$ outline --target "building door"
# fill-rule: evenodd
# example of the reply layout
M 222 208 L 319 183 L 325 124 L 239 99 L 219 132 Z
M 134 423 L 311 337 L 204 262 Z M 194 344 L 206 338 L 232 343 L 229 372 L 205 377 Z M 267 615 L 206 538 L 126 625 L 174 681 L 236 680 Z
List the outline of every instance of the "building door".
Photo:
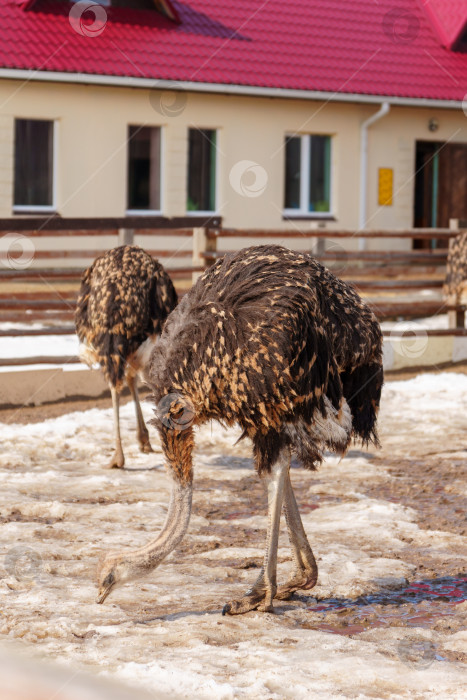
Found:
M 416 143 L 415 209 L 414 214 L 414 228 L 448 228 L 450 218 L 467 219 L 467 144 L 434 142 L 421 142 Z M 430 245 L 429 241 L 414 241 L 414 247 L 425 247 Z M 433 241 L 433 247 L 442 247 L 447 245 L 447 241 Z

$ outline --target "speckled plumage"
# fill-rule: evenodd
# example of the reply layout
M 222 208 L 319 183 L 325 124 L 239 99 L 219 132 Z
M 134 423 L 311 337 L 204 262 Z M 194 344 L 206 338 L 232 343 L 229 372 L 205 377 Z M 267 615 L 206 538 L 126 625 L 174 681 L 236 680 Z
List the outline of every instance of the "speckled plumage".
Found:
M 165 320 L 177 303 L 177 296 L 170 278 L 160 263 L 137 246 L 121 246 L 112 249 L 96 259 L 92 265 L 84 272 L 75 315 L 76 330 L 80 341 L 92 349 L 96 360 L 101 366 L 107 380 L 112 386 L 120 387 L 124 379 L 127 360 L 142 344 L 148 337 L 160 334 Z
M 467 233 L 462 233 L 452 240 L 450 244 L 448 256 L 444 292 L 450 302 L 454 304 L 467 304 Z
M 204 273 L 170 317 L 148 365 L 146 379 L 152 388 L 157 409 L 155 422 L 159 430 L 169 466 L 181 481 L 191 480 L 192 430 L 185 429 L 183 414 L 192 415 L 196 425 L 213 418 L 229 425 L 238 423 L 253 441 L 257 471 L 269 471 L 280 450 L 289 445 L 306 467 L 312 468 L 319 462 L 324 446 L 340 452 L 346 448 L 352 436 L 377 442 L 376 419 L 383 379 L 382 360 L 382 335 L 376 318 L 352 287 L 338 279 L 310 256 L 273 245 L 252 247 L 227 255 Z M 324 439 L 319 425 L 331 416 L 336 429 Z M 347 403 L 351 413 L 351 424 L 344 428 Z
M 146 367 L 146 380 L 151 386 L 156 407 L 156 420 L 172 483 L 172 494 L 166 521 L 157 538 L 132 552 L 109 554 L 100 569 L 98 603 L 102 603 L 113 588 L 156 567 L 180 543 L 189 525 L 193 487 L 192 458 L 195 426 L 213 418 L 227 424 L 238 423 L 253 442 L 256 466 L 268 485 L 268 521 L 264 561 L 256 581 L 241 598 L 229 601 L 223 608 L 223 614 L 239 614 L 252 610 L 273 611 L 273 599 L 287 600 L 297 590 L 311 590 L 318 580 L 318 567 L 303 526 L 290 477 L 290 457 L 293 450 L 305 467 L 314 468 L 326 447 L 342 453 L 353 436 L 377 442 L 376 419 L 383 379 L 382 362 L 382 335 L 376 319 L 351 286 L 340 281 L 308 255 L 293 252 L 279 246 L 257 246 L 226 256 L 205 272 L 169 318 Z M 284 512 L 293 558 L 293 569 L 284 586 L 277 583 L 277 553 L 282 508 Z
M 137 376 L 143 369 L 148 359 L 153 345 L 160 334 L 167 317 L 177 302 L 177 296 L 169 276 L 160 264 L 138 246 L 122 246 L 110 250 L 98 258 L 84 273 L 80 290 L 75 318 L 76 328 L 80 341 L 80 357 L 88 366 L 98 362 L 110 387 L 114 416 L 114 430 L 115 450 L 108 466 L 122 468 L 125 462 L 120 434 L 119 407 L 119 395 L 126 381 L 135 404 L 137 424 L 137 436 L 141 451 L 146 453 L 152 450 L 138 397 Z

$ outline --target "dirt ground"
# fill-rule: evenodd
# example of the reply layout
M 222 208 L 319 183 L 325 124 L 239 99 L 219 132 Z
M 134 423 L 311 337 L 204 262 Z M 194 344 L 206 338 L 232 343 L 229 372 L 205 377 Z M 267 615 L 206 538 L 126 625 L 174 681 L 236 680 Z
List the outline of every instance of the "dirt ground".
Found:
M 172 697 L 281 699 L 286 698 L 463 698 L 463 683 L 467 677 L 467 490 L 467 365 L 424 375 L 409 373 L 387 376 L 380 421 L 381 449 L 364 450 L 354 445 L 344 460 L 329 457 L 317 473 L 308 473 L 293 464 L 292 479 L 305 526 L 321 570 L 316 588 L 277 605 L 275 614 L 250 613 L 233 619 L 220 616 L 223 603 L 242 594 L 259 572 L 266 531 L 266 501 L 264 485 L 254 472 L 248 443 L 235 444 L 237 433 L 206 425 L 197 436 L 194 508 L 189 532 L 176 552 L 152 576 L 116 590 L 102 607 L 95 605 L 95 566 L 105 551 L 138 546 L 153 538 L 165 518 L 169 488 L 156 435 L 152 435 L 155 455 L 140 455 L 135 446 L 133 406 L 127 401 L 121 411 L 127 469 L 109 471 L 103 469 L 111 450 L 111 400 L 81 401 L 0 411 L 0 513 L 3 566 L 0 570 L 1 638 L 20 642 L 28 651 L 118 679 L 153 692 L 168 692 Z M 286 577 L 291 563 L 284 526 L 279 551 L 279 577 Z

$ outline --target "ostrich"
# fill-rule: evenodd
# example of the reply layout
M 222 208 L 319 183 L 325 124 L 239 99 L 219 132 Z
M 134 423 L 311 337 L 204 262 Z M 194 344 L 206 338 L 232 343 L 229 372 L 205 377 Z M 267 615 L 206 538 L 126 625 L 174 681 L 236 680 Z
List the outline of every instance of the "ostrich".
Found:
M 256 471 L 267 480 L 269 520 L 264 563 L 258 579 L 242 598 L 226 603 L 222 613 L 237 614 L 251 610 L 272 611 L 273 599 L 287 599 L 297 590 L 311 589 L 317 581 L 317 566 L 300 518 L 289 475 L 291 451 L 306 468 L 316 469 L 325 447 L 343 455 L 353 437 L 377 444 L 376 421 L 383 379 L 382 360 L 382 336 L 377 320 L 352 287 L 339 280 L 309 255 L 271 245 L 252 247 L 225 256 L 203 274 L 170 317 L 155 348 L 145 372 L 156 406 L 154 423 L 159 431 L 168 470 L 172 480 L 172 495 L 165 524 L 157 539 L 132 552 L 107 554 L 100 569 L 98 603 L 102 603 L 114 586 L 151 571 L 178 545 L 188 528 L 192 497 L 192 454 L 194 443 L 193 428 L 213 418 L 228 426 L 238 423 L 252 441 Z M 278 588 L 276 581 L 278 535 L 283 504 L 294 565 L 288 581 Z
M 454 305 L 461 304 L 467 304 L 467 232 L 459 235 L 450 242 L 447 264 L 446 277 L 444 288 L 444 293 L 450 303 Z
M 177 296 L 171 281 L 161 264 L 137 246 L 121 246 L 110 250 L 101 256 L 84 272 L 78 299 L 75 319 L 76 329 L 80 342 L 80 358 L 88 364 L 99 363 L 110 387 L 114 414 L 114 429 L 115 449 L 108 467 L 123 468 L 124 458 L 121 442 L 119 420 L 119 395 L 126 380 L 135 404 L 138 440 L 142 453 L 152 452 L 138 397 L 136 374 L 143 369 L 157 336 L 161 333 L 164 322 L 177 303 Z

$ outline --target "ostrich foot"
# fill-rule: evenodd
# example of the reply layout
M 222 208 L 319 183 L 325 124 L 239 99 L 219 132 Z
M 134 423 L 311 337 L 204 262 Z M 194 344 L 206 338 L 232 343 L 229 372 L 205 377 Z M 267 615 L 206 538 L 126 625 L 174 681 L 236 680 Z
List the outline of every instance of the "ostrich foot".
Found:
M 149 440 L 149 435 L 147 432 L 146 434 L 142 434 L 138 436 L 138 440 L 139 446 L 141 452 L 147 454 L 154 452 Z
M 268 591 L 264 590 L 254 590 L 248 591 L 246 595 L 240 599 L 229 601 L 223 608 L 222 615 L 233 615 L 242 614 L 252 610 L 258 610 L 262 612 L 274 612 L 272 603 L 275 591 L 272 590 Z
M 123 468 L 125 462 L 123 452 L 120 450 L 116 449 L 113 454 L 111 459 L 105 468 L 109 469 L 118 468 Z
M 278 587 L 275 598 L 279 600 L 287 600 L 298 590 L 309 590 L 315 586 L 317 581 L 317 572 L 309 570 L 311 571 L 299 571 L 292 575 L 288 581 L 283 585 Z

